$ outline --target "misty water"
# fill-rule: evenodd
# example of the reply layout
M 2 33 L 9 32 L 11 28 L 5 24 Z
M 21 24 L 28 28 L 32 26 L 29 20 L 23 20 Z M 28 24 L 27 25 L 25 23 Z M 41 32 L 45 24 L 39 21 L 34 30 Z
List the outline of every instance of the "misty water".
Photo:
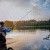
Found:
M 22 42 L 22 39 L 24 44 L 23 45 L 23 48 L 21 44 L 21 48 L 18 50 L 50 50 L 50 38 L 48 39 L 43 39 L 45 38 L 50 34 L 50 30 L 38 29 L 32 29 L 30 30 L 14 30 L 8 33 L 7 32 L 7 37 L 14 38 L 16 35 L 16 39 L 18 36 Z M 17 49 L 17 48 L 16 47 L 16 49 Z

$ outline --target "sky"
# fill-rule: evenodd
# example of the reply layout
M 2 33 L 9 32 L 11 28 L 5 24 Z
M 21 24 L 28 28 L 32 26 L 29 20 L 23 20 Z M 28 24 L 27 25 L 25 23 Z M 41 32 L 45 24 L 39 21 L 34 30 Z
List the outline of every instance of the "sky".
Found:
M 0 21 L 11 20 L 9 21 L 20 20 L 33 20 L 31 19 L 40 20 L 49 20 L 50 18 L 50 0 L 0 0 Z

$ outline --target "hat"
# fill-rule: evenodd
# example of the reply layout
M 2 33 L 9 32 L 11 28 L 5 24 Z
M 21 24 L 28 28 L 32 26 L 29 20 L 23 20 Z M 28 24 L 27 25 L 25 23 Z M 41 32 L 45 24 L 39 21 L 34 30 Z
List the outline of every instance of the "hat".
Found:
M 0 26 L 3 27 L 4 26 L 4 22 L 0 22 Z

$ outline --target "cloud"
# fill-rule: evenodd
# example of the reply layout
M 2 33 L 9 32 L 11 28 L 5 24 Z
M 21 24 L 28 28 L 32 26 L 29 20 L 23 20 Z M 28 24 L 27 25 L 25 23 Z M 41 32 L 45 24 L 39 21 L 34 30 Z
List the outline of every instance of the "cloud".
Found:
M 19 7 L 23 6 L 23 7 L 27 6 L 26 7 L 30 5 L 30 0 L 4 0 L 10 2 L 15 5 Z
M 36 8 L 44 6 L 45 7 L 46 6 L 47 7 L 50 2 L 50 0 L 0 0 L 0 2 L 3 1 L 8 1 L 13 3 L 19 6 L 23 6 L 23 7 L 27 6 L 38 7 Z M 42 5 L 40 4 L 42 1 Z
M 20 6 L 27 7 L 31 7 L 31 6 L 35 7 L 39 5 L 39 1 L 38 3 L 39 0 L 2 0 L 0 1 L 5 1 L 10 2 L 15 5 L 18 6 L 19 6 L 22 7 Z
M 46 8 L 48 8 L 49 4 L 50 4 L 50 0 L 46 0 L 43 6 Z
M 45 17 L 45 19 L 49 19 L 50 18 L 50 9 L 48 9 L 50 3 L 50 0 L 0 0 L 0 16 L 2 16 L 1 18 L 3 18 L 3 16 L 6 16 L 7 20 L 8 18 L 7 18 L 7 15 L 11 21 L 11 17 L 15 20 L 15 19 L 19 19 L 28 13 L 29 11 L 31 11 L 31 13 L 29 13 L 26 17 L 24 17 L 24 19 L 32 19 L 32 18 L 37 20 L 44 20 L 44 17 Z M 10 16 L 12 16 L 10 17 Z M 20 16 L 22 16 L 20 17 Z M 4 8 L 3 8 L 4 7 Z M 47 8 L 47 9 L 46 8 Z M 3 13 L 2 13 L 3 12 Z M 31 16 L 31 17 L 30 16 Z M 29 17 L 29 18 L 28 18 Z

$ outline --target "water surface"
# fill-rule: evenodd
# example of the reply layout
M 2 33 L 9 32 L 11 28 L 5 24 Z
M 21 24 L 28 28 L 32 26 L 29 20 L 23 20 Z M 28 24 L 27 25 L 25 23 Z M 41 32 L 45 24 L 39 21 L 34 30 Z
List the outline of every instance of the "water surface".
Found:
M 50 33 L 50 31 L 48 30 L 37 29 L 34 29 L 30 30 L 14 30 L 9 33 L 7 33 L 7 37 L 14 38 L 16 35 L 16 39 L 17 37 L 21 42 L 22 40 L 21 44 L 22 44 L 20 49 L 18 50 L 50 50 L 50 38 L 48 39 L 43 39 L 46 38 Z M 23 46 L 22 47 L 22 45 L 23 45 Z M 17 48 L 16 47 L 16 49 L 17 49 Z

